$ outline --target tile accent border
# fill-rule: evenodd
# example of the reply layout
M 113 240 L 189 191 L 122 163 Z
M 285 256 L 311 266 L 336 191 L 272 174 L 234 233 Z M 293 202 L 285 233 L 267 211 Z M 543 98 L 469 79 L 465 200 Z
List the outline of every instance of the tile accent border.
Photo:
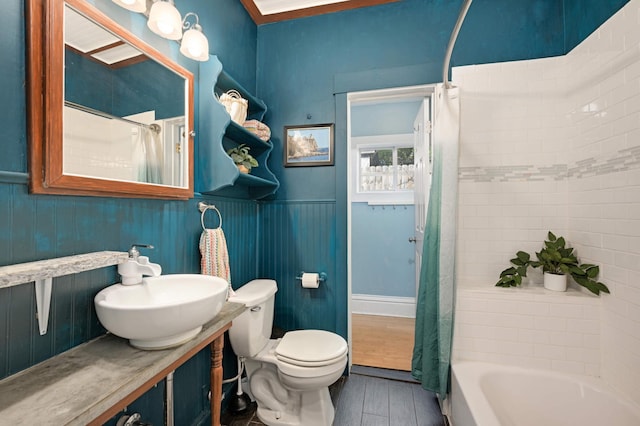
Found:
M 459 167 L 459 181 L 484 182 L 511 182 L 534 181 L 561 180 L 565 179 L 567 174 L 567 166 L 561 164 L 546 166 L 521 165 L 501 166 L 493 166 L 485 167 L 479 166 Z
M 596 176 L 619 172 L 627 171 L 640 168 L 640 146 L 636 146 L 629 148 L 623 149 L 606 159 L 599 159 L 593 157 L 577 162 L 568 169 L 568 178 L 579 178 Z
M 570 165 L 556 164 L 545 166 L 523 165 L 493 166 L 468 166 L 459 168 L 459 181 L 480 183 L 493 182 L 524 182 L 557 181 L 564 180 L 568 178 L 583 178 L 627 171 L 640 168 L 640 146 L 620 150 L 608 158 L 601 158 L 591 157 L 576 162 Z

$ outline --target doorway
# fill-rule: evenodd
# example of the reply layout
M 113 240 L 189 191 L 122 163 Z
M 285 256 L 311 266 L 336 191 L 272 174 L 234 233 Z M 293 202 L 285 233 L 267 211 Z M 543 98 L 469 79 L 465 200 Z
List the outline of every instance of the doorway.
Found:
M 348 163 L 348 250 L 349 326 L 350 364 L 407 371 L 411 370 L 418 272 L 416 245 L 421 245 L 420 225 L 423 207 L 424 196 L 415 191 L 424 191 L 426 179 L 416 179 L 416 173 L 429 173 L 424 161 L 429 156 L 430 132 L 430 101 L 434 86 L 416 86 L 410 87 L 351 93 L 347 95 Z

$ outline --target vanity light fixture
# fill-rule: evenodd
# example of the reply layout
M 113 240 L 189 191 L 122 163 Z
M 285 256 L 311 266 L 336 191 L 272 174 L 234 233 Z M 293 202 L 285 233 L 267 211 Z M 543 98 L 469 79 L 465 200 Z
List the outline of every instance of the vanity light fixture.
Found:
M 182 36 L 182 22 L 180 13 L 175 6 L 172 0 L 165 1 L 163 0 L 154 2 L 149 13 L 147 25 L 149 29 L 161 37 L 172 40 L 179 40 Z
M 183 19 L 174 4 L 174 0 L 112 0 L 113 2 L 122 7 L 132 11 L 146 14 L 147 10 L 147 4 L 151 4 L 148 14 L 148 19 L 147 24 L 148 28 L 156 34 L 164 38 L 171 40 L 178 40 L 182 39 L 180 49 L 181 54 L 191 59 L 199 61 L 207 61 L 209 58 L 209 45 L 207 37 L 203 33 L 202 28 L 199 24 L 199 18 L 197 14 L 192 12 L 187 13 Z M 187 21 L 190 16 L 195 18 L 195 22 L 193 23 Z
M 209 58 L 209 47 L 208 40 L 202 31 L 202 28 L 199 24 L 199 19 L 197 14 L 190 12 L 185 15 L 182 27 L 185 31 L 183 35 L 180 50 L 183 55 L 191 59 L 199 61 L 207 61 Z M 191 23 L 186 20 L 190 16 L 195 16 L 195 23 Z
M 146 11 L 146 0 L 111 0 L 117 5 L 134 12 L 143 13 Z

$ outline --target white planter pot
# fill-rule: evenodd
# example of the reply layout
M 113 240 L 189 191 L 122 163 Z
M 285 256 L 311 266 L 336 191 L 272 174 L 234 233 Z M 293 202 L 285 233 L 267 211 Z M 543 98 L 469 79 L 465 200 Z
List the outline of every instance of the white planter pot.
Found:
M 544 288 L 555 291 L 566 291 L 567 287 L 567 275 L 559 275 L 546 272 L 544 274 Z

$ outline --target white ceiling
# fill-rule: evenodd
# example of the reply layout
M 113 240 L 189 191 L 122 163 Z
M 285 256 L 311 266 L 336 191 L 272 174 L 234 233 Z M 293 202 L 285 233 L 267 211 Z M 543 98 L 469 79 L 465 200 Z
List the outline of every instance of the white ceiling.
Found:
M 104 63 L 111 65 L 142 55 L 140 51 L 128 44 L 124 43 L 117 37 L 80 14 L 69 7 L 65 7 L 65 30 L 64 37 L 65 43 L 78 51 Z M 105 46 L 111 46 L 108 50 Z
M 266 15 L 285 12 L 330 4 L 339 3 L 345 3 L 351 0 L 253 0 L 256 6 L 262 15 Z
M 366 7 L 381 5 L 403 0 L 239 0 L 243 5 L 255 23 L 259 25 L 292 19 L 296 19 Z

